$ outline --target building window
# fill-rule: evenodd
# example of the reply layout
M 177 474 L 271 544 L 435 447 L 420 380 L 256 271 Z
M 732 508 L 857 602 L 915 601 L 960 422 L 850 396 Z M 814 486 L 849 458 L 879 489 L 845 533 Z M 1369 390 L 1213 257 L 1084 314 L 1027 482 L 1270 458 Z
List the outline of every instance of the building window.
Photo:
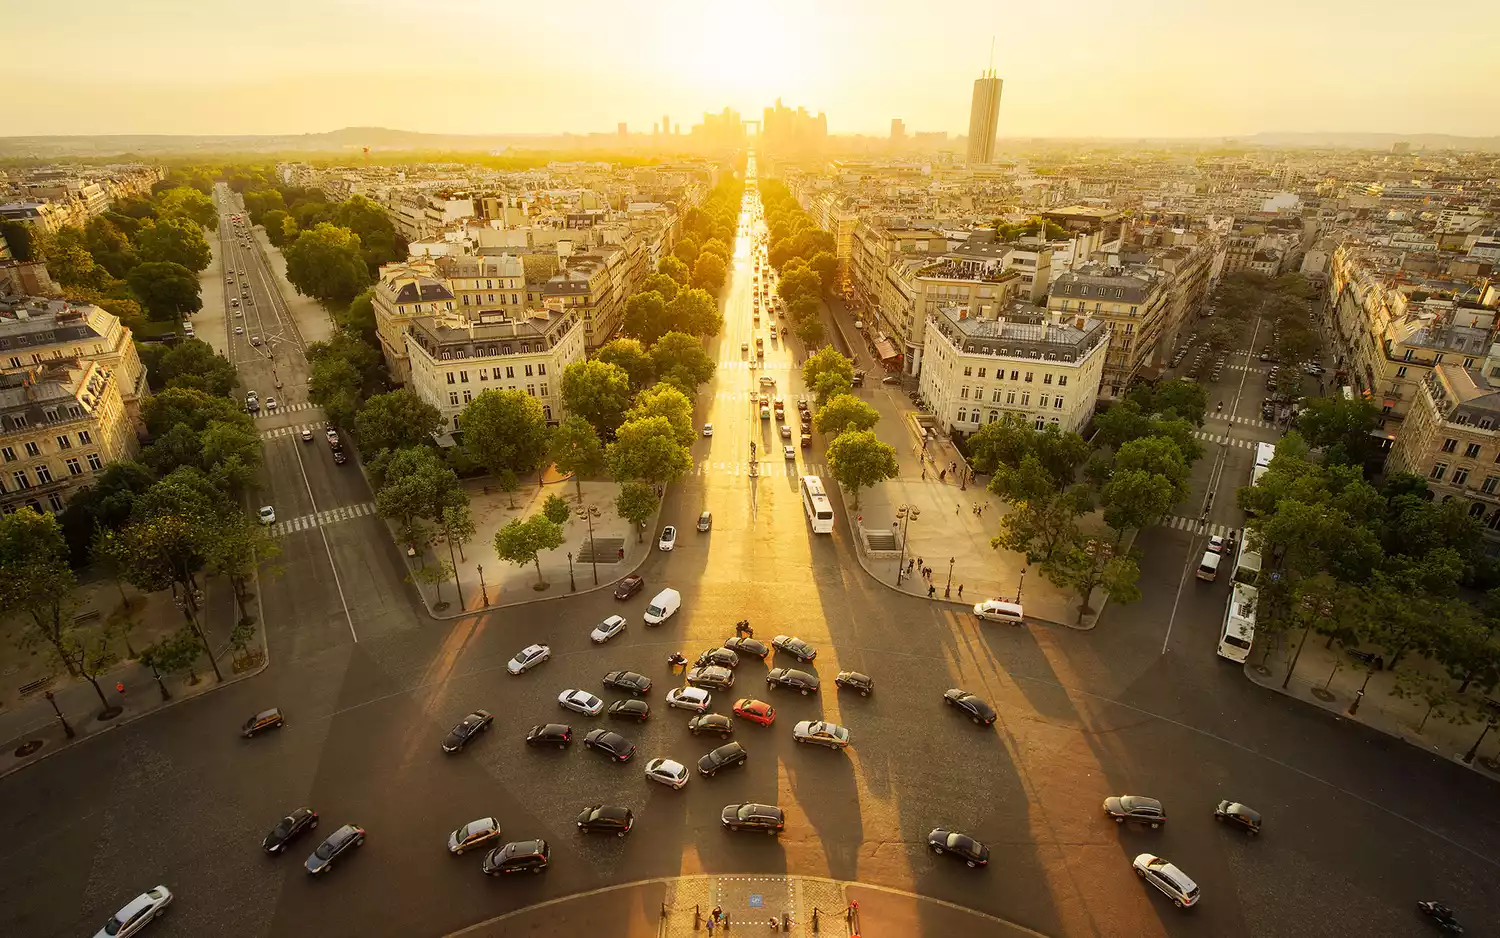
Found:
M 966 366 L 963 371 L 963 375 L 966 377 L 972 377 L 972 367 Z
M 956 421 L 960 423 L 968 422 L 968 412 L 964 409 L 960 409 L 957 413 Z
M 999 411 L 994 410 L 990 410 L 988 414 L 987 423 L 995 423 L 999 418 Z
M 460 383 L 469 383 L 469 373 L 466 369 L 465 371 L 460 372 Z
M 1006 397 L 1006 404 L 1014 404 L 1016 399 L 1016 392 L 1012 390 L 1008 390 Z
M 1495 494 L 1498 485 L 1500 487 L 1500 476 L 1488 475 L 1481 485 L 1481 491 L 1486 494 Z
M 1058 378 L 1058 383 L 1057 381 L 1059 387 L 1066 386 L 1068 382 L 1068 379 L 1066 375 L 1059 375 Z
M 66 450 L 71 448 L 71 439 L 66 435 L 59 435 L 56 439 L 58 446 L 60 450 Z
M 463 305 L 470 305 L 470 298 L 468 294 L 464 294 L 462 297 L 462 301 Z
M 514 366 L 507 366 L 505 369 L 506 374 L 504 376 L 508 379 L 512 379 L 515 377 L 514 372 Z
M 545 363 L 539 363 L 537 366 L 537 372 L 538 376 L 543 376 L 547 375 Z
M 1408 368 L 1404 365 L 1398 367 L 1396 371 L 1396 376 L 1399 378 L 1403 378 L 1407 376 Z
M 1409 362 L 1413 360 L 1414 350 L 1410 349 L 1406 349 L 1403 356 L 1403 360 Z
M 457 391 L 449 392 L 450 406 L 457 406 L 459 403 L 459 396 Z
M 1024 407 L 1030 407 L 1030 392 L 1022 392 L 1020 404 Z
M 490 292 L 487 296 L 489 303 L 495 303 L 495 294 Z
M 86 459 L 91 470 L 96 472 L 102 470 L 103 466 L 102 460 L 98 453 L 88 453 Z
M 536 397 L 536 386 L 533 384 L 527 384 L 527 393 L 529 396 Z
M 50 468 L 45 464 L 40 464 L 34 468 L 39 484 L 47 484 L 51 482 L 52 478 L 50 472 Z
M 962 387 L 960 390 L 960 395 L 961 399 L 966 400 L 969 398 L 969 387 Z
M 533 366 L 529 364 L 524 366 L 525 370 L 525 376 L 529 377 L 533 376 Z
M 38 444 L 33 441 L 29 441 L 24 444 L 25 451 L 28 457 L 34 458 L 40 456 L 40 450 Z
M 1054 400 L 1054 409 L 1062 409 L 1064 406 L 1064 398 L 1059 395 Z
M 1053 374 L 1051 373 L 1044 374 L 1043 383 L 1050 386 L 1053 382 Z
M 60 512 L 64 509 L 64 504 L 62 499 L 58 493 L 51 493 L 48 498 L 48 502 L 50 510 L 55 513 Z
M 1492 420 L 1487 417 L 1478 419 L 1477 424 L 1478 428 L 1484 430 L 1488 430 L 1492 428 Z
M 463 402 L 466 404 L 472 402 L 472 391 L 466 389 L 463 392 Z
M 30 488 L 30 482 L 29 477 L 26 471 L 24 469 L 13 472 L 13 479 L 18 489 L 26 489 Z
M 1446 463 L 1439 462 L 1435 464 L 1430 473 L 1430 478 L 1437 481 L 1441 481 L 1446 474 L 1448 467 Z
M 1001 389 L 997 388 L 992 391 L 992 403 L 1000 403 L 1002 393 Z
M 1466 467 L 1455 470 L 1451 481 L 1454 486 L 1463 485 L 1467 478 L 1469 471 Z
M 1010 373 L 1010 380 L 1015 381 L 1019 380 L 1019 370 L 1012 370 Z
M 500 380 L 502 376 L 501 369 L 500 367 L 493 367 L 492 370 L 492 375 L 495 380 Z
M 1050 403 L 1050 396 L 1045 394 L 1039 395 L 1038 406 L 1042 408 L 1048 407 Z
M 978 377 L 982 379 L 986 377 L 986 373 L 987 369 L 985 368 L 980 368 L 978 371 Z
M 65 463 L 70 475 L 76 476 L 82 474 L 82 467 L 77 457 L 65 459 Z
M 1044 429 L 1046 421 L 1043 417 L 1037 416 L 1034 422 L 1034 430 L 1040 431 Z
M 540 396 L 544 397 L 548 397 L 548 385 L 544 383 L 540 385 Z
M 446 380 L 447 384 L 452 385 L 456 383 L 456 378 L 455 373 L 451 372 L 446 372 Z
M 1442 446 L 1442 451 L 1446 453 L 1451 453 L 1455 452 L 1458 440 L 1451 438 L 1445 440 Z
M 1465 457 L 1471 459 L 1478 458 L 1481 448 L 1480 444 L 1475 443 L 1471 443 L 1466 446 Z
M 1030 371 L 1026 371 L 1024 381 L 1027 383 L 1031 383 L 1034 377 L 1034 373 Z

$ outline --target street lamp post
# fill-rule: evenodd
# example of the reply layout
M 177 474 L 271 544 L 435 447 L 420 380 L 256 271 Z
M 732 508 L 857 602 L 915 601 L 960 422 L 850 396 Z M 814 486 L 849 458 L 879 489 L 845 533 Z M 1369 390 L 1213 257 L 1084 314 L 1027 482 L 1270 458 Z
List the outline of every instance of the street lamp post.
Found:
M 917 519 L 920 515 L 920 508 L 913 505 L 902 504 L 898 507 L 896 514 L 900 528 L 900 550 L 896 580 L 896 586 L 900 586 L 903 576 L 906 562 L 905 553 L 905 546 L 907 538 L 907 530 L 911 521 Z
M 162 701 L 165 702 L 171 700 L 171 695 L 164 683 L 154 661 L 148 662 L 151 668 L 154 678 L 158 684 Z
M 1346 713 L 1351 716 L 1356 715 L 1369 682 L 1374 673 L 1373 669 L 1367 668 L 1367 675 L 1360 689 L 1358 690 L 1354 700 Z
M 576 582 L 574 578 L 573 560 L 573 556 L 572 552 L 567 552 L 567 558 L 569 563 L 570 583 L 570 591 L 576 591 Z
M 1022 588 L 1024 584 L 1024 580 L 1028 567 L 1023 567 L 1018 584 L 1018 587 L 1015 601 L 1017 605 L 1021 605 Z
M 482 606 L 485 607 L 489 606 L 487 595 L 487 590 L 483 576 L 482 565 L 476 564 L 476 568 L 481 584 L 481 598 Z
M 64 716 L 56 702 L 54 693 L 49 690 L 44 693 L 44 696 L 52 706 L 64 730 L 66 737 L 70 739 L 75 738 L 76 733 Z
M 950 566 L 944 593 L 945 599 L 950 597 L 951 593 L 951 585 L 953 568 L 956 561 L 956 557 L 950 557 Z
M 1496 718 L 1492 716 L 1487 722 L 1479 737 L 1461 759 L 1466 764 L 1472 764 L 1472 763 L 1483 740 L 1490 730 L 1496 726 Z
M 597 554 L 594 543 L 594 534 L 592 525 L 593 519 L 601 516 L 598 506 L 580 506 L 576 511 L 578 515 L 586 521 L 588 526 L 591 560 L 593 568 L 593 575 L 595 586 L 599 585 L 597 562 Z

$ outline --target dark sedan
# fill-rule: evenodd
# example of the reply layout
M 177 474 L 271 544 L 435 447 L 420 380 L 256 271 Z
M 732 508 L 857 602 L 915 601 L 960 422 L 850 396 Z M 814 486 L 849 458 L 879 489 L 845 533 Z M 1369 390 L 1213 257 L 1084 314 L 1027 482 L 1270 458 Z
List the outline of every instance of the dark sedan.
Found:
M 604 685 L 613 688 L 626 691 L 637 696 L 647 693 L 651 689 L 652 683 L 650 679 L 636 672 L 625 670 L 618 670 L 607 673 L 603 681 Z
M 778 635 L 772 640 L 772 647 L 779 651 L 783 651 L 792 655 L 802 662 L 812 661 L 818 655 L 815 647 L 803 640 L 794 636 Z
M 696 666 L 700 668 L 714 666 L 730 669 L 736 668 L 739 663 L 739 655 L 734 651 L 725 647 L 721 647 L 702 652 L 696 662 Z
M 721 811 L 721 823 L 731 831 L 746 830 L 763 831 L 773 836 L 785 828 L 785 813 L 777 806 L 752 803 L 727 805 Z
M 577 828 L 583 833 L 612 833 L 623 838 L 633 827 L 633 813 L 630 808 L 622 806 L 595 805 L 584 809 L 578 817 L 576 823 Z
M 934 853 L 950 855 L 964 862 L 971 868 L 987 865 L 990 855 L 990 849 L 985 845 L 962 833 L 939 828 L 929 832 L 928 843 Z
M 644 585 L 644 579 L 640 575 L 632 574 L 622 579 L 617 585 L 614 591 L 614 598 L 618 600 L 627 599 L 641 591 Z
M 598 750 L 611 757 L 615 762 L 626 762 L 632 757 L 636 747 L 621 735 L 612 731 L 600 728 L 591 731 L 585 736 L 584 743 L 585 747 Z
M 997 717 L 996 711 L 987 703 L 977 696 L 957 688 L 946 690 L 944 697 L 946 703 L 964 713 L 976 724 L 989 725 L 993 724 Z
M 647 702 L 637 699 L 628 699 L 615 702 L 608 708 L 607 713 L 611 718 L 622 719 L 630 719 L 640 722 L 644 722 L 650 717 L 650 707 Z
M 555 746 L 560 749 L 566 749 L 572 739 L 572 731 L 570 726 L 564 724 L 550 723 L 542 725 L 535 725 L 530 729 L 525 738 L 526 744 L 534 746 Z
M 744 764 L 747 758 L 747 752 L 739 742 L 731 742 L 719 747 L 705 755 L 698 761 L 698 770 L 705 776 L 714 776 L 720 769 Z
M 537 840 L 508 843 L 489 852 L 482 863 L 482 872 L 494 876 L 523 872 L 540 873 L 547 867 L 550 857 L 550 848 L 546 840 Z
M 761 641 L 748 637 L 737 637 L 725 640 L 723 647 L 739 654 L 752 656 L 763 659 L 769 654 L 769 648 Z
M 1117 823 L 1123 823 L 1128 820 L 1149 824 L 1152 828 L 1157 828 L 1164 824 L 1166 819 L 1163 805 L 1157 799 L 1141 796 L 1128 795 L 1108 797 L 1103 804 L 1103 812 Z
M 726 737 L 733 734 L 732 721 L 726 716 L 715 713 L 704 713 L 690 719 L 688 725 L 689 730 L 695 735 L 705 732 L 716 733 L 722 737 Z
M 771 687 L 782 687 L 798 691 L 805 696 L 817 692 L 820 686 L 820 681 L 816 676 L 800 670 L 785 668 L 776 668 L 769 672 L 767 678 L 767 685 Z
M 1241 829 L 1251 834 L 1260 834 L 1262 819 L 1258 812 L 1242 804 L 1225 800 L 1220 802 L 1214 811 L 1216 819 L 1222 822 Z
M 354 825 L 344 825 L 330 835 L 308 858 L 305 863 L 306 870 L 312 874 L 324 873 L 330 869 L 336 859 L 362 845 L 365 835 L 365 830 Z
M 281 819 L 263 841 L 263 849 L 268 853 L 275 855 L 281 852 L 295 839 L 308 830 L 316 829 L 319 820 L 317 813 L 310 808 L 302 807 Z
M 493 716 L 488 711 L 477 710 L 467 716 L 448 733 L 442 744 L 442 750 L 447 753 L 455 753 L 460 751 L 479 734 L 487 730 L 493 722 Z
M 852 671 L 840 671 L 834 680 L 838 687 L 856 691 L 862 696 L 867 697 L 873 692 L 873 678 L 860 672 Z
M 684 679 L 689 685 L 716 690 L 725 690 L 731 688 L 734 682 L 734 673 L 727 668 L 716 666 L 708 666 L 693 669 L 687 672 Z

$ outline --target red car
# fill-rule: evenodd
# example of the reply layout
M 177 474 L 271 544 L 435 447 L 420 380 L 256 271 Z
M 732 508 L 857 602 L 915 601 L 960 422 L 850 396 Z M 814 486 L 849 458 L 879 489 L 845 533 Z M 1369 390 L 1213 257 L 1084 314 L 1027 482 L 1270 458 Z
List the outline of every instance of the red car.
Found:
M 758 699 L 750 698 L 741 698 L 734 703 L 733 710 L 734 714 L 763 726 L 768 726 L 773 723 L 776 713 L 773 707 L 767 703 Z

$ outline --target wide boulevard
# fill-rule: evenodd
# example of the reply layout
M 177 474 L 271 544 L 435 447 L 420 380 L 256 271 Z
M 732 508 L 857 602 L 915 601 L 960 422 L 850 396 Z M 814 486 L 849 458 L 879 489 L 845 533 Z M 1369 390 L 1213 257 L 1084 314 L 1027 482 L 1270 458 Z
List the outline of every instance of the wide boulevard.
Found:
M 0 781 L 1 935 L 34 937 L 91 935 L 122 902 L 161 882 L 178 895 L 154 936 L 416 936 L 448 933 L 539 902 L 633 881 L 689 874 L 807 875 L 870 883 L 943 899 L 1048 935 L 1421 935 L 1414 900 L 1443 898 L 1475 926 L 1500 915 L 1494 785 L 1458 765 L 1260 689 L 1214 655 L 1226 584 L 1181 586 L 1184 563 L 1202 543 L 1198 533 L 1166 527 L 1143 534 L 1143 600 L 1110 608 L 1094 632 L 981 625 L 957 607 L 898 595 L 861 571 L 842 509 L 832 536 L 809 533 L 796 476 L 822 469 L 822 441 L 785 461 L 773 422 L 761 422 L 749 403 L 761 375 L 773 375 L 791 410 L 802 385 L 789 350 L 767 340 L 765 368 L 751 369 L 740 345 L 769 332 L 752 324 L 753 245 L 762 228 L 751 188 L 727 297 L 726 327 L 710 348 L 721 368 L 701 396 L 698 417 L 716 430 L 695 444 L 696 471 L 668 490 L 661 520 L 682 528 L 674 552 L 653 551 L 641 568 L 647 589 L 623 603 L 602 591 L 438 622 L 425 615 L 380 519 L 357 511 L 372 498 L 356 464 L 335 465 L 320 437 L 303 444 L 294 429 L 320 418 L 306 403 L 300 343 L 253 241 L 224 245 L 249 277 L 261 346 L 230 335 L 245 386 L 280 398 L 281 410 L 258 419 L 267 438 L 263 494 L 282 522 L 311 515 L 318 522 L 283 534 L 277 574 L 260 582 L 272 663 L 266 673 L 94 738 Z M 694 655 L 726 638 L 747 617 L 760 639 L 790 632 L 818 646 L 822 693 L 807 697 L 765 688 L 763 663 L 744 660 L 732 691 L 715 693 L 713 710 L 726 714 L 736 696 L 762 696 L 780 709 L 772 728 L 734 721 L 749 763 L 676 792 L 642 779 L 645 761 L 663 755 L 691 765 L 717 741 L 688 734 L 686 712 L 664 708 L 669 651 Z M 612 721 L 559 711 L 557 693 L 574 686 L 617 700 L 599 681 L 617 667 L 652 677 L 650 722 L 612 725 L 640 747 L 634 761 L 618 766 L 576 744 L 566 751 L 529 751 L 521 737 L 534 722 L 569 721 L 577 734 Z M 483 877 L 478 855 L 448 856 L 449 830 L 487 814 L 499 818 L 507 839 L 547 838 L 554 850 L 546 874 L 518 881 Z M 276 859 L 260 851 L 261 838 L 282 814 L 304 804 L 322 814 L 319 836 L 348 821 L 369 831 L 365 846 L 317 881 L 301 868 L 316 836 Z M 1200 906 L 1185 913 L 1131 875 L 1130 859 L 1144 850 L 1166 856 L 1202 886 Z M 725 832 L 720 807 L 741 800 L 780 803 L 788 822 L 780 839 Z M 1132 792 L 1162 799 L 1170 818 L 1161 830 L 1118 828 L 1100 814 L 1103 797 Z M 964 830 L 993 847 L 990 868 L 974 871 L 926 849 L 926 832 L 942 825 Z M 583 806 L 604 802 L 632 806 L 637 826 L 624 839 L 579 836 L 572 821 Z M 849 726 L 853 743 L 845 753 L 795 745 L 792 723 L 822 717 Z M 456 757 L 439 752 L 441 735 L 474 707 L 495 713 L 494 729 Z M 1211 810 L 1224 797 L 1248 802 L 1267 818 L 1258 840 L 1215 825 Z M 943 706 L 942 691 L 957 685 L 987 698 L 1001 717 L 982 729 Z M 649 596 L 666 585 L 682 591 L 683 610 L 658 629 L 641 622 Z M 286 712 L 286 729 L 247 742 L 235 730 L 248 714 L 271 705 Z M 519 678 L 505 674 L 505 661 L 530 642 L 550 643 L 553 659 Z M 834 689 L 832 677 L 846 667 L 873 674 L 878 688 L 868 700 Z M 630 619 L 625 634 L 600 647 L 587 632 L 615 611 Z M 873 381 L 862 393 L 886 408 L 901 398 Z M 572 935 L 564 902 L 549 934 Z M 997 924 L 974 919 L 972 935 L 1000 934 Z M 713 512 L 711 533 L 693 530 L 700 511 Z M 1222 474 L 1247 473 L 1242 451 Z M 763 465 L 749 474 L 751 441 Z

